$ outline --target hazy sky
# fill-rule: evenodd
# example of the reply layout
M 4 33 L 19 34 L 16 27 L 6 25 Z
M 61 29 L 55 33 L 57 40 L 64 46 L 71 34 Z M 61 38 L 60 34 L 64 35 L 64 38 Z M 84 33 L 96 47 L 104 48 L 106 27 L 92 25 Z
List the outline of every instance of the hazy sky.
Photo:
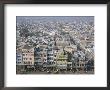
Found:
M 27 19 L 37 21 L 69 21 L 67 22 L 76 21 L 80 21 L 78 20 L 87 21 L 94 21 L 94 16 L 17 16 L 16 18 L 19 23 L 19 20 Z

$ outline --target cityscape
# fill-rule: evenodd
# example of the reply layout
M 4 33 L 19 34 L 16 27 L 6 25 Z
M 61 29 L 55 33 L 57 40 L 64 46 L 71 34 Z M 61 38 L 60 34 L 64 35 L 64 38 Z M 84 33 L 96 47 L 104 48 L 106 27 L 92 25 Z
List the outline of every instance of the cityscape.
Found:
M 16 16 L 16 74 L 64 74 L 94 74 L 95 69 L 94 64 L 94 16 Z

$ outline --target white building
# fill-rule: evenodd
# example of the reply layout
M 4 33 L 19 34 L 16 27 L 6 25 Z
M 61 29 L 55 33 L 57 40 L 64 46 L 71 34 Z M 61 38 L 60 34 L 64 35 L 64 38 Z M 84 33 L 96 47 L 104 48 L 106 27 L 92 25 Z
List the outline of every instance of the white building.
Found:
M 23 64 L 26 65 L 34 65 L 34 48 L 31 48 L 27 46 L 24 46 L 24 47 L 22 50 L 23 59 L 22 57 L 23 60 Z

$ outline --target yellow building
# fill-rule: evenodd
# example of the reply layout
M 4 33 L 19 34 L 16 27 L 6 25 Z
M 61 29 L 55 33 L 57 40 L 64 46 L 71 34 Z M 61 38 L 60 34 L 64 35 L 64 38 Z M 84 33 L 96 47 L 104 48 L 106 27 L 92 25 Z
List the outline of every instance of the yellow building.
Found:
M 59 54 L 61 55 L 57 55 L 57 57 L 56 64 L 58 69 L 67 69 L 67 58 L 68 60 L 67 55 L 64 55 L 64 53 Z

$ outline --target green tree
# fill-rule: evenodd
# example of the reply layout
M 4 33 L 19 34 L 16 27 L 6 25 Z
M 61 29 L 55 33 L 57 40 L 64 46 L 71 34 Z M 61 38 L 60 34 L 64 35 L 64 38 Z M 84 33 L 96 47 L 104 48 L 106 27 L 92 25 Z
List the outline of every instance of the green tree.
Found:
M 72 59 L 72 54 L 69 52 L 67 52 L 68 57 L 68 61 L 71 61 Z

